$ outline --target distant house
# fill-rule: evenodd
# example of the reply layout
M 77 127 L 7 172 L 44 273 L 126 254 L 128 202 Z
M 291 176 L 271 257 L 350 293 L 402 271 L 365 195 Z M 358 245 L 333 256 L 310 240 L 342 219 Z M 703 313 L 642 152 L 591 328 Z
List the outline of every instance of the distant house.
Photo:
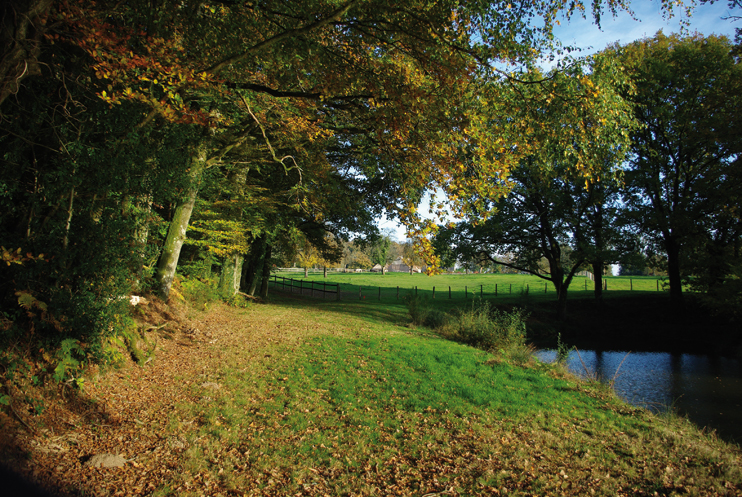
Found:
M 410 267 L 402 261 L 402 257 L 398 257 L 397 259 L 390 264 L 388 270 L 391 272 L 410 272 Z M 417 266 L 412 266 L 412 272 L 421 273 L 422 269 Z
M 402 258 L 398 257 L 397 259 L 390 264 L 388 270 L 391 272 L 409 272 L 409 266 L 408 266 L 402 262 Z
M 375 264 L 370 270 L 372 272 L 382 272 L 383 267 L 379 264 Z

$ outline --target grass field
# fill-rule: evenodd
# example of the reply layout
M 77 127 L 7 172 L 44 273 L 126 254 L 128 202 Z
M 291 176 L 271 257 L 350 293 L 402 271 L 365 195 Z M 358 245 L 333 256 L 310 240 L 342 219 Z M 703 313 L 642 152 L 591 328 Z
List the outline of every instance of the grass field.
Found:
M 31 418 L 23 398 L 40 398 L 40 387 L 29 379 L 23 389 L 12 390 L 14 411 L 0 410 L 1 441 L 0 460 L 68 495 L 234 496 L 360 496 L 625 495 L 742 495 L 742 451 L 672 415 L 655 415 L 622 402 L 604 385 L 580 381 L 559 367 L 495 351 L 491 353 L 442 339 L 430 330 L 412 327 L 404 305 L 398 302 L 337 301 L 302 298 L 274 291 L 268 302 L 237 309 L 218 302 L 190 307 L 168 306 L 154 298 L 141 310 L 149 319 L 139 327 L 157 348 L 150 362 L 107 371 L 91 371 L 84 381 L 84 389 L 44 401 L 45 409 Z M 118 454 L 128 462 L 121 468 L 88 468 L 80 458 L 101 453 Z
M 303 272 L 278 272 L 275 276 L 319 283 L 340 284 L 344 299 L 395 301 L 412 292 L 438 301 L 459 300 L 476 296 L 490 299 L 497 297 L 504 302 L 508 302 L 519 299 L 527 294 L 530 299 L 551 300 L 556 299 L 556 293 L 552 283 L 532 275 L 510 274 L 445 274 L 430 276 L 424 274 L 394 273 L 350 273 L 328 272 L 326 279 L 321 272 L 310 272 L 305 279 Z M 662 280 L 657 277 L 619 277 L 604 277 L 607 287 L 604 297 L 625 296 L 631 292 L 635 295 L 645 292 L 657 293 L 663 291 Z M 567 291 L 571 298 L 592 297 L 594 282 L 585 277 L 575 277 Z M 444 301 L 439 305 L 446 306 Z
M 392 306 L 378 306 L 378 311 L 362 303 L 312 302 L 278 297 L 272 305 L 252 307 L 236 320 L 243 329 L 269 325 L 278 341 L 255 361 L 254 353 L 223 343 L 212 350 L 221 366 L 204 377 L 220 387 L 206 389 L 197 381 L 191 383 L 191 398 L 208 398 L 207 402 L 185 402 L 170 416 L 173 433 L 179 433 L 188 420 L 196 420 L 181 474 L 156 494 L 198 495 L 212 484 L 212 494 L 281 495 L 566 495 L 724 495 L 742 492 L 739 449 L 702 434 L 687 421 L 670 416 L 658 417 L 625 404 L 600 385 L 582 383 L 555 367 L 534 362 L 526 368 L 506 363 L 485 352 L 440 339 L 426 332 L 406 327 L 407 318 Z

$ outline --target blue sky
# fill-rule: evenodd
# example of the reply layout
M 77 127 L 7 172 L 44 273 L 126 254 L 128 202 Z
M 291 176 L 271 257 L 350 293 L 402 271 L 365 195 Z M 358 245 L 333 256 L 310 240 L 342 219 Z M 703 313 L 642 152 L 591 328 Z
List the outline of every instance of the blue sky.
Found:
M 600 29 L 591 21 L 577 17 L 568 22 L 563 22 L 555 31 L 555 35 L 566 45 L 573 45 L 582 49 L 579 55 L 586 55 L 603 50 L 607 46 L 617 41 L 624 45 L 635 40 L 653 36 L 660 30 L 667 34 L 680 32 L 683 28 L 690 32 L 698 32 L 706 36 L 713 34 L 727 36 L 733 40 L 736 27 L 742 27 L 742 20 L 735 23 L 721 19 L 729 14 L 726 0 L 718 1 L 711 5 L 696 5 L 689 19 L 685 14 L 685 9 L 675 8 L 672 18 L 662 11 L 660 1 L 634 0 L 631 4 L 635 19 L 626 13 L 621 13 L 614 18 L 608 13 L 602 16 Z M 388 221 L 384 218 L 380 220 L 380 229 L 390 232 L 391 236 L 399 241 L 405 240 L 405 230 L 395 222 Z M 427 212 L 427 201 L 419 208 L 422 213 Z M 687 26 L 682 25 L 682 21 L 688 21 Z M 686 0 L 689 5 L 694 0 Z M 742 11 L 735 14 L 742 15 Z
M 566 44 L 573 44 L 584 48 L 593 47 L 581 53 L 587 54 L 599 51 L 617 41 L 624 44 L 646 37 L 651 37 L 661 29 L 666 34 L 679 32 L 683 29 L 682 20 L 688 21 L 687 31 L 700 33 L 707 36 L 712 34 L 725 35 L 732 39 L 734 38 L 735 26 L 742 27 L 742 24 L 720 19 L 729 13 L 726 0 L 717 1 L 713 4 L 696 5 L 690 18 L 685 16 L 684 9 L 675 8 L 673 18 L 663 14 L 660 1 L 635 0 L 630 4 L 637 20 L 632 19 L 628 13 L 622 13 L 614 18 L 608 13 L 601 18 L 601 29 L 587 20 L 578 17 L 568 23 L 564 23 L 555 30 L 555 35 Z

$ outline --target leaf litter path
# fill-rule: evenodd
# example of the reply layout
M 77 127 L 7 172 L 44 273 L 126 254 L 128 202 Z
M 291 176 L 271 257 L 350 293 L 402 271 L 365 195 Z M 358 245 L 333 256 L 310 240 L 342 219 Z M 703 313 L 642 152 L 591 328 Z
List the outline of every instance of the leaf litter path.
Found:
M 235 426 L 230 436 L 217 421 L 201 418 L 211 406 L 236 393 L 228 388 L 224 368 L 246 367 L 257 376 L 266 375 L 267 395 L 275 395 L 274 404 L 287 398 L 279 385 L 287 378 L 273 378 L 293 355 L 290 351 L 305 352 L 300 345 L 319 335 L 336 335 L 344 342 L 352 334 L 364 334 L 368 323 L 347 314 L 335 315 L 317 309 L 267 305 L 241 310 L 220 305 L 188 319 L 154 301 L 144 314 L 154 329 L 148 336 L 158 342 L 154 359 L 142 367 L 132 365 L 88 378 L 82 395 L 61 388 L 61 394 L 29 385 L 26 392 L 10 391 L 16 410 L 0 410 L 0 460 L 47 487 L 69 496 L 190 495 L 286 495 L 290 484 L 303 495 L 580 495 L 594 492 L 598 495 L 742 495 L 739 448 L 725 458 L 718 455 L 729 446 L 710 443 L 695 431 L 685 432 L 646 421 L 647 432 L 624 433 L 590 418 L 578 419 L 554 415 L 550 425 L 540 414 L 524 426 L 487 422 L 487 430 L 472 430 L 468 419 L 414 412 L 398 412 L 406 429 L 399 435 L 379 429 L 376 443 L 361 427 L 337 434 L 348 439 L 337 448 L 318 446 L 323 450 L 338 450 L 338 461 L 345 455 L 373 458 L 378 464 L 336 465 L 308 469 L 300 480 L 320 483 L 310 487 L 294 478 L 307 455 L 292 454 L 304 435 L 310 440 L 311 434 L 272 428 L 278 420 L 266 417 L 261 427 Z M 269 461 L 274 469 L 250 467 L 251 462 L 237 456 L 230 463 L 236 440 L 221 439 L 222 435 L 239 438 L 238 448 L 244 452 L 284 448 L 290 457 Z M 126 461 L 121 468 L 95 468 L 84 463 L 97 454 L 117 455 Z M 222 480 L 222 467 L 244 474 L 231 485 Z M 33 415 L 33 398 L 43 398 L 43 414 Z M 461 479 L 467 480 L 464 493 L 455 492 L 450 484 Z M 414 433 L 436 436 L 423 447 Z M 497 488 L 477 484 L 480 475 L 497 484 Z M 326 423 L 341 423 L 349 414 L 344 411 Z M 606 410 L 624 409 L 623 404 L 610 402 Z M 644 415 L 638 414 L 631 423 L 645 425 Z M 323 402 L 305 391 L 305 402 Z M 433 491 L 422 488 L 421 481 L 435 483 Z M 211 451 L 203 449 L 202 442 L 214 443 Z M 262 488 L 258 479 L 268 478 Z M 393 326 L 383 332 L 394 334 Z
M 99 375 L 93 380 L 86 380 L 84 392 L 80 395 L 63 388 L 55 395 L 47 389 L 42 415 L 31 415 L 31 408 L 22 409 L 22 393 L 14 392 L 15 412 L 0 412 L 0 444 L 1 460 L 27 478 L 64 495 L 128 496 L 149 494 L 167 484 L 180 470 L 187 445 L 188 423 L 174 428 L 167 425 L 178 404 L 202 402 L 202 397 L 188 397 L 194 390 L 188 387 L 194 383 L 206 388 L 217 385 L 210 380 L 221 367 L 221 350 L 239 346 L 247 359 L 261 360 L 271 356 L 266 352 L 274 343 L 289 344 L 300 339 L 298 322 L 287 324 L 279 313 L 258 313 L 217 305 L 208 312 L 196 316 L 191 320 L 164 311 L 176 333 L 166 335 L 149 333 L 158 342 L 154 358 L 143 367 L 132 365 Z M 105 453 L 122 456 L 127 462 L 123 467 L 97 468 L 84 465 L 93 455 Z

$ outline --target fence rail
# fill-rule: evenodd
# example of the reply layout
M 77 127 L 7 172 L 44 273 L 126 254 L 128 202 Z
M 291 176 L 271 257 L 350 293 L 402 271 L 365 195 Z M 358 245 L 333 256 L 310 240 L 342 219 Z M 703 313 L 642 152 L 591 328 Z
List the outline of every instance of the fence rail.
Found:
M 276 289 L 280 287 L 285 292 L 287 288 L 292 293 L 298 293 L 302 295 L 309 295 L 314 297 L 316 292 L 324 299 L 328 294 L 333 295 L 336 300 L 340 300 L 340 284 L 336 283 L 332 283 L 309 281 L 272 275 L 270 281 Z M 299 292 L 294 292 L 296 288 Z

